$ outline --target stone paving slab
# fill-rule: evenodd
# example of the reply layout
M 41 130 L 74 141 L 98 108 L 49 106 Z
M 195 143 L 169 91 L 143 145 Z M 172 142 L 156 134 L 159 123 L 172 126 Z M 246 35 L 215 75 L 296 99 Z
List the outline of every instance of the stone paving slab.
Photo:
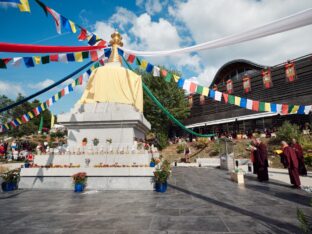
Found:
M 299 208 L 312 217 L 312 209 L 309 205 L 312 195 L 304 191 L 292 189 L 288 184 L 273 180 L 268 183 L 260 183 L 253 178 L 246 178 L 245 185 L 238 185 L 232 182 L 228 173 L 219 169 L 209 168 L 174 168 L 167 192 L 163 194 L 150 191 L 88 191 L 82 194 L 78 194 L 70 191 L 22 190 L 7 193 L 0 193 L 0 234 L 13 233 L 33 234 L 42 233 L 95 233 L 122 234 L 131 233 L 135 234 L 160 233 L 181 234 L 188 233 L 193 234 L 232 233 L 301 233 L 296 216 L 296 209 Z

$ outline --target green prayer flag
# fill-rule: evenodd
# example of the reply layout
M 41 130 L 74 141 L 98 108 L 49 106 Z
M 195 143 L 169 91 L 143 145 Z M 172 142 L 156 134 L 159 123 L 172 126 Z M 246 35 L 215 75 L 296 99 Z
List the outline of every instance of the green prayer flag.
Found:
M 139 67 L 141 64 L 140 60 L 136 57 L 136 63 Z
M 89 52 L 87 51 L 83 51 L 82 54 L 82 58 L 85 59 L 89 58 Z
M 58 93 L 58 98 L 60 99 L 62 96 L 62 92 L 60 90 Z
M 94 68 L 98 68 L 99 67 L 99 63 L 95 63 L 94 66 Z
M 197 85 L 196 93 L 198 94 L 202 94 L 203 92 L 203 86 Z
M 170 82 L 172 78 L 172 74 L 168 72 L 165 78 L 165 80 L 166 82 Z
M 5 63 L 3 59 L 0 59 L 0 68 L 7 68 Z
M 40 134 L 42 132 L 43 124 L 43 115 L 41 115 L 40 123 L 38 131 Z
M 41 59 L 42 64 L 46 64 L 50 62 L 50 57 L 48 56 L 42 56 Z
M 294 108 L 294 105 L 293 104 L 289 104 L 288 109 L 288 113 L 291 113 L 293 108 Z
M 228 95 L 228 103 L 233 104 L 235 104 L 235 96 L 231 95 Z
M 259 105 L 259 111 L 265 111 L 265 102 L 260 102 Z

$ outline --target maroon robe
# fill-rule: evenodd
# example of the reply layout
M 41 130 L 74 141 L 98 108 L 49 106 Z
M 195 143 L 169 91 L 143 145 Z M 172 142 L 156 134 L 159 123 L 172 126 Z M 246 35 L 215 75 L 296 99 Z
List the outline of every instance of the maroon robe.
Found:
M 299 165 L 296 153 L 295 153 L 294 149 L 289 146 L 288 146 L 283 149 L 283 153 L 282 157 L 284 157 L 283 163 L 285 168 L 288 168 L 290 180 L 291 184 L 292 184 L 296 187 L 299 188 L 301 184 L 299 176 L 298 165 Z
M 305 166 L 304 159 L 303 150 L 300 144 L 296 143 L 297 144 L 292 144 L 292 148 L 294 149 L 298 159 L 298 166 L 299 174 L 302 175 L 307 175 L 307 171 Z
M 256 159 L 257 163 L 258 170 L 257 171 L 258 179 L 260 182 L 269 180 L 268 171 L 268 154 L 266 145 L 264 143 L 260 143 L 256 148 L 258 149 L 255 152 Z

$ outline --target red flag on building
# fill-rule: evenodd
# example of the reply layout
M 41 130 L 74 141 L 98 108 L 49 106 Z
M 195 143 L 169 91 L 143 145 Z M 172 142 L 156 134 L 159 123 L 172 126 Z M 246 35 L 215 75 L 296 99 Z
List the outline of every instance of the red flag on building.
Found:
M 251 84 L 250 77 L 246 75 L 243 79 L 243 84 L 244 92 L 247 93 L 251 91 Z
M 271 72 L 269 68 L 266 70 L 262 70 L 261 75 L 262 75 L 264 88 L 266 88 L 267 89 L 272 87 L 273 85 L 272 81 Z
M 285 69 L 286 81 L 288 82 L 292 82 L 296 80 L 296 76 L 295 65 L 293 62 L 289 62 L 285 65 Z
M 228 94 L 232 94 L 233 92 L 233 83 L 231 79 L 229 79 L 228 81 L 227 79 L 226 86 L 227 92 Z

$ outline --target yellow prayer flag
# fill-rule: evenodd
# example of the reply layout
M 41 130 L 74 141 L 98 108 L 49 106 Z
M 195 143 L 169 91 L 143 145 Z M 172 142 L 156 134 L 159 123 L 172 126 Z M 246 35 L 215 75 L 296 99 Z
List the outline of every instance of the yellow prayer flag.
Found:
M 174 81 L 177 83 L 179 81 L 180 77 L 174 74 L 173 75 Z
M 73 88 L 76 86 L 76 82 L 74 80 L 71 84 Z
M 142 60 L 141 63 L 141 68 L 143 68 L 145 70 L 148 64 L 149 63 L 145 60 Z
M 95 67 L 93 65 L 90 69 L 91 71 L 95 70 Z
M 291 111 L 291 113 L 297 113 L 298 109 L 299 109 L 299 105 L 294 105 L 294 106 Z
M 235 105 L 240 106 L 240 104 L 241 98 L 237 96 L 235 96 Z
M 202 95 L 204 96 L 208 96 L 209 94 L 209 89 L 207 87 L 203 87 Z
M 55 121 L 55 117 L 51 111 L 51 127 L 50 128 L 52 129 L 54 125 Z
M 270 112 L 271 112 L 271 107 L 270 103 L 266 102 L 265 103 L 265 111 Z
M 35 56 L 33 57 L 36 64 L 40 64 L 41 60 L 41 56 Z
M 55 101 L 59 100 L 59 98 L 58 93 L 54 95 L 55 99 Z
M 21 4 L 18 4 L 18 7 L 21 12 L 30 12 L 30 9 L 28 0 L 20 0 Z
M 70 26 L 73 33 L 76 33 L 77 29 L 76 31 L 76 27 L 74 23 L 75 22 L 73 22 L 70 20 L 69 19 Z
M 17 122 L 20 124 L 22 124 L 22 121 L 18 118 L 16 118 Z
M 29 111 L 28 114 L 31 119 L 34 117 L 31 111 Z
M 75 61 L 78 62 L 83 62 L 82 52 L 77 52 L 73 55 L 75 55 Z
M 43 112 L 45 109 L 44 103 L 40 103 L 42 104 L 40 105 L 42 109 Z

